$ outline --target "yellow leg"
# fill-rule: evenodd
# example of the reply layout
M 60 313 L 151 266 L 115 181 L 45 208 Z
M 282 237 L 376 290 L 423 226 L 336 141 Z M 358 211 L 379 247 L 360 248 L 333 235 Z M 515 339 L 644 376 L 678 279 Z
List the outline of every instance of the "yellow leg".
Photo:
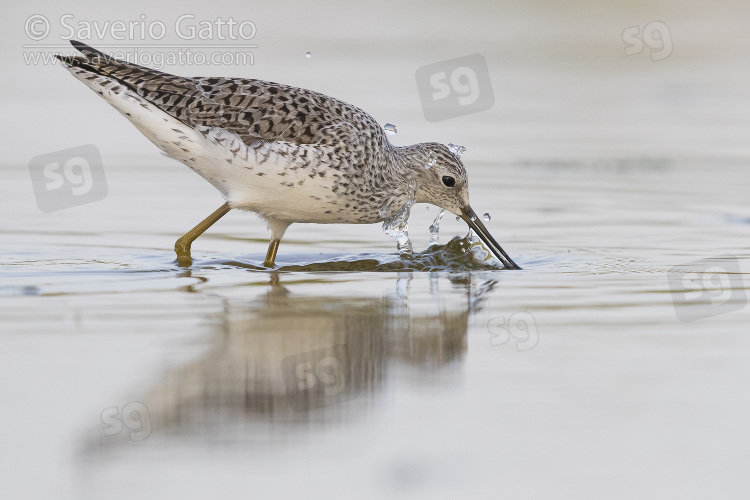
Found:
M 188 232 L 176 241 L 175 246 L 175 251 L 177 255 L 177 261 L 179 266 L 190 266 L 193 262 L 190 254 L 192 242 L 207 230 L 211 226 L 232 209 L 227 202 L 218 209 Z
M 265 260 L 264 265 L 266 267 L 273 267 L 275 259 L 278 249 L 280 243 L 280 239 L 272 239 L 269 246 Z

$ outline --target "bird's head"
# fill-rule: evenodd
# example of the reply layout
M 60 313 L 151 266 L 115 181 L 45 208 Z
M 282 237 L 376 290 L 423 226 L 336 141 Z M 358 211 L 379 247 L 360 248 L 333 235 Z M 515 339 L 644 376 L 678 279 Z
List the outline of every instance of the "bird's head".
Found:
M 423 143 L 407 147 L 408 166 L 410 174 L 416 177 L 417 188 L 416 203 L 430 203 L 446 210 L 462 218 L 481 239 L 497 258 L 509 269 L 521 269 L 503 250 L 490 234 L 480 219 L 471 207 L 469 201 L 468 182 L 466 170 L 461 160 L 461 155 L 465 149 L 460 146 L 451 145 L 447 146 L 437 143 Z

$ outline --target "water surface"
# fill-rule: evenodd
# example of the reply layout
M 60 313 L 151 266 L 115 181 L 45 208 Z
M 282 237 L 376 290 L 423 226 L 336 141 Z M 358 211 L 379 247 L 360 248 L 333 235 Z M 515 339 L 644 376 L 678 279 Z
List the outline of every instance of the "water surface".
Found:
M 747 267 L 746 243 L 750 230 L 744 206 L 747 164 L 662 158 L 658 160 L 487 163 L 471 166 L 473 204 L 496 212 L 488 226 L 524 271 L 454 265 L 437 272 L 394 270 L 387 265 L 408 264 L 378 227 L 293 226 L 281 247 L 278 272 L 259 270 L 265 248 L 262 226 L 249 215 L 232 214 L 195 243 L 193 267 L 180 269 L 173 261 L 171 242 L 212 206 L 203 199 L 185 207 L 186 193 L 162 188 L 180 183 L 181 169 L 116 166 L 107 171 L 114 192 L 100 204 L 44 215 L 31 210 L 5 222 L 2 252 L 3 389 L 15 432 L 7 446 L 44 459 L 16 479 L 33 483 L 32 472 L 43 469 L 57 489 L 72 495 L 181 494 L 210 491 L 226 496 L 250 489 L 276 495 L 367 490 L 372 497 L 398 493 L 481 496 L 486 491 L 553 493 L 549 482 L 571 491 L 607 494 L 616 483 L 624 498 L 668 485 L 671 492 L 715 491 L 719 481 L 740 481 L 747 464 L 747 320 L 746 299 L 722 288 L 726 276 L 710 281 L 716 300 L 734 304 L 733 311 L 689 322 L 679 321 L 667 276 L 673 266 L 713 256 L 720 275 L 727 253 Z M 426 255 L 427 228 L 437 209 L 416 205 L 409 225 L 418 259 Z M 12 200 L 26 189 L 26 170 L 10 167 L 3 194 Z M 445 216 L 441 235 L 444 252 L 451 236 L 465 234 L 465 226 Z

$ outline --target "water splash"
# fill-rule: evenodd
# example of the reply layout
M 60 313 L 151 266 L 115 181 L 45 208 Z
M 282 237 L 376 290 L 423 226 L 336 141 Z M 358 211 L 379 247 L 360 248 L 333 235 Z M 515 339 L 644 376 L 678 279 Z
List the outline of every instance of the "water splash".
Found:
M 429 228 L 430 234 L 430 239 L 427 247 L 434 245 L 439 245 L 439 228 L 440 222 L 444 214 L 445 210 L 441 208 L 439 212 L 433 222 Z
M 397 126 L 390 123 L 386 123 L 383 127 L 387 135 L 396 135 L 397 133 Z
M 428 160 L 426 164 L 425 165 L 425 169 L 429 169 L 435 166 L 437 162 L 437 158 L 435 154 L 431 151 L 428 156 Z
M 448 147 L 450 151 L 454 154 L 459 157 L 467 150 L 464 146 L 457 145 L 450 143 L 452 144 L 448 144 Z
M 396 240 L 399 253 L 404 254 L 411 254 L 413 249 L 408 234 L 408 220 L 410 208 L 406 203 L 404 206 L 391 216 L 385 219 L 382 226 L 384 233 Z
M 416 200 L 417 186 L 417 182 L 415 177 L 411 177 L 408 182 L 408 195 L 407 204 L 409 207 L 413 206 Z
M 484 244 L 471 229 L 465 239 L 468 245 L 467 251 L 468 249 L 474 258 L 479 262 L 494 267 L 505 267 Z
M 412 245 L 408 235 L 408 220 L 411 208 L 414 204 L 416 200 L 417 184 L 415 178 L 410 178 L 408 184 L 407 201 L 401 208 L 391 215 L 391 208 L 387 206 L 389 215 L 385 219 L 382 226 L 384 233 L 396 239 L 398 252 L 403 255 L 406 254 L 411 255 L 413 251 Z M 387 207 L 383 207 L 380 212 L 382 212 Z
M 485 213 L 483 216 L 483 220 L 486 222 L 490 222 L 491 220 L 491 215 L 489 213 Z

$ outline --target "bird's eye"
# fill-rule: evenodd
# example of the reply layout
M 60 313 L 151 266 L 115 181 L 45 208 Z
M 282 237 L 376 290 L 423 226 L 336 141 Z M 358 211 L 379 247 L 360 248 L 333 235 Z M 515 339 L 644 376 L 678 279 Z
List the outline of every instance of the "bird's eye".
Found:
M 454 187 L 455 185 L 455 180 L 453 177 L 449 176 L 443 176 L 442 179 L 443 184 L 448 187 Z

